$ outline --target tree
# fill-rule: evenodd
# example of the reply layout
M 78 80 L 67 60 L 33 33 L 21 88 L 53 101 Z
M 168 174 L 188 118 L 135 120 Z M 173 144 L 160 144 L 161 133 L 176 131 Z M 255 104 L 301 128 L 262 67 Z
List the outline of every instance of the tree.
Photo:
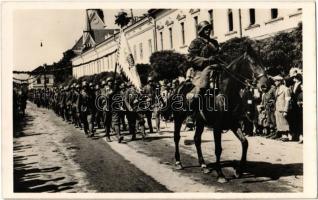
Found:
M 67 80 L 72 78 L 72 68 L 70 68 L 72 66 L 72 64 L 71 59 L 75 56 L 74 52 L 70 49 L 63 53 L 63 57 L 56 63 L 54 62 L 51 66 L 53 70 L 53 74 L 55 78 L 55 83 L 57 83 L 57 84 L 65 82 Z M 61 69 L 64 68 L 66 69 L 60 70 L 58 69 Z
M 147 80 L 151 73 L 152 69 L 151 65 L 147 64 L 136 64 L 136 68 L 138 75 L 139 73 L 140 79 L 142 84 L 145 85 L 147 82 Z
M 244 38 L 234 38 L 229 40 L 224 43 L 221 44 L 221 49 L 219 53 L 221 59 L 227 63 L 229 63 L 235 59 L 243 54 L 244 54 L 247 49 L 247 48 L 255 46 L 255 43 L 255 42 L 247 37 L 242 37 Z M 253 48 L 255 51 L 255 47 Z
M 161 51 L 153 53 L 150 58 L 150 61 L 152 69 L 153 70 L 151 74 L 155 79 L 160 80 L 168 79 L 171 80 L 176 78 L 185 74 L 185 71 L 188 67 L 189 66 L 187 62 L 186 56 L 183 54 L 168 50 L 164 51 Z
M 302 68 L 302 24 L 300 23 L 297 28 L 290 32 L 282 32 L 275 35 L 274 37 L 268 38 L 258 42 L 259 43 L 260 53 L 261 57 L 264 59 L 265 63 L 273 72 L 282 74 L 287 75 L 291 67 L 297 67 Z
M 126 12 L 122 11 L 120 12 L 116 15 L 115 16 L 116 20 L 115 18 L 115 24 L 116 24 L 122 28 L 125 26 L 130 22 L 131 18 L 126 16 L 129 15 Z

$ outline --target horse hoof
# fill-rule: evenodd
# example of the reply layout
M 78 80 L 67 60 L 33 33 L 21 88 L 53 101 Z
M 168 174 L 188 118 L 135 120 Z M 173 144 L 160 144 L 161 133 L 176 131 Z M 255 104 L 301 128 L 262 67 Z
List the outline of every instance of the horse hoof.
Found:
M 218 177 L 217 182 L 220 183 L 227 183 L 228 181 L 229 180 L 224 177 Z
M 242 176 L 242 174 L 241 170 L 235 170 L 235 175 L 234 173 L 235 178 L 241 178 Z
M 183 165 L 182 167 L 181 162 L 176 162 L 175 164 L 175 168 L 178 170 L 182 170 L 183 169 Z
M 203 174 L 207 174 L 211 172 L 212 171 L 208 168 L 207 167 L 206 165 L 202 165 L 201 168 L 201 170 Z

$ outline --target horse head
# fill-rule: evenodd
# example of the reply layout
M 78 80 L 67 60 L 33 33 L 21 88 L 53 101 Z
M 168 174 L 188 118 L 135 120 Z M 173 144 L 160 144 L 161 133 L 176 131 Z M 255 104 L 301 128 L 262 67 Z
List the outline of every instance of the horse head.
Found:
M 260 91 L 263 86 L 268 86 L 268 77 L 265 68 L 264 68 L 261 60 L 254 50 L 250 45 L 248 45 L 245 52 L 243 56 L 244 60 L 248 61 L 246 63 L 245 69 L 249 72 L 248 78 L 249 76 L 249 81 L 256 83 L 257 83 L 256 86 Z

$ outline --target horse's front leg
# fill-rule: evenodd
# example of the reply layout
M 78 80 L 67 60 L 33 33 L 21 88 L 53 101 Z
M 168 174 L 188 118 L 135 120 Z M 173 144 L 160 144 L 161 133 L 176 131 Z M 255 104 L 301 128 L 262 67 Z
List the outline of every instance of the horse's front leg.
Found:
M 240 178 L 243 172 L 243 170 L 246 164 L 246 160 L 248 147 L 248 141 L 244 135 L 241 129 L 242 128 L 237 128 L 239 129 L 232 129 L 232 130 L 236 137 L 240 140 L 242 147 L 242 155 L 240 163 L 238 167 L 236 168 L 235 172 L 235 176 L 236 178 Z
M 214 135 L 215 146 L 216 164 L 217 179 L 218 182 L 221 183 L 225 183 L 229 181 L 225 178 L 225 177 L 223 173 L 221 168 L 220 161 L 222 150 L 222 146 L 221 141 L 222 131 L 218 129 L 214 129 L 213 131 Z
M 181 138 L 180 133 L 181 128 L 182 124 L 183 121 L 179 118 L 175 117 L 174 122 L 174 134 L 175 150 L 175 158 L 176 162 L 175 165 L 176 169 L 180 170 L 184 168 L 183 167 L 180 160 L 179 146 L 180 138 Z
M 199 121 L 196 125 L 195 135 L 194 136 L 194 140 L 197 152 L 198 158 L 199 163 L 201 167 L 203 173 L 210 173 L 210 170 L 208 169 L 206 165 L 202 154 L 201 143 L 202 134 L 204 130 L 204 124 L 200 122 Z

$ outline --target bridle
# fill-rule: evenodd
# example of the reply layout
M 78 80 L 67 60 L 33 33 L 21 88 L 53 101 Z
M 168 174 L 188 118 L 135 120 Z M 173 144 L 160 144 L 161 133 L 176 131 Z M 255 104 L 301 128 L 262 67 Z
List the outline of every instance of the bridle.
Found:
M 256 81 L 265 76 L 267 76 L 266 73 L 259 74 L 255 75 L 257 74 L 252 70 L 252 79 L 244 76 L 240 74 L 238 74 L 234 72 L 227 67 L 225 66 L 230 66 L 232 63 L 229 65 L 224 61 L 220 59 L 219 59 L 221 62 L 221 69 L 229 75 L 234 79 L 245 86 L 252 86 L 246 83 L 247 82 L 252 82 Z M 244 53 L 241 58 L 246 58 L 246 53 Z

